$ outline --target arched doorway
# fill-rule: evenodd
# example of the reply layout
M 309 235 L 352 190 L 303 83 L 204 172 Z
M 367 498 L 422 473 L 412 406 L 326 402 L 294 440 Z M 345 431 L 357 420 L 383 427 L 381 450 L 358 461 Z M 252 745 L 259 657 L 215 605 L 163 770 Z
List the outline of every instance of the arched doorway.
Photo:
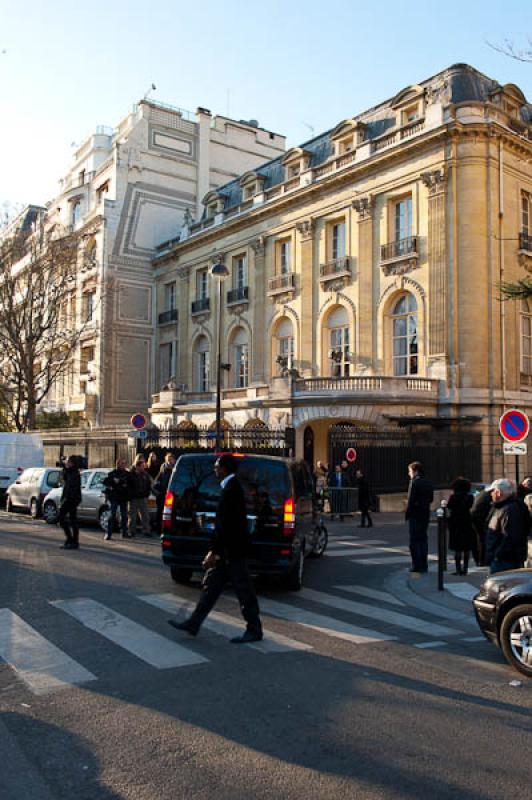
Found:
M 307 426 L 304 431 L 303 438 L 303 456 L 304 460 L 308 463 L 311 469 L 315 468 L 314 467 L 314 434 L 313 429 L 309 426 Z

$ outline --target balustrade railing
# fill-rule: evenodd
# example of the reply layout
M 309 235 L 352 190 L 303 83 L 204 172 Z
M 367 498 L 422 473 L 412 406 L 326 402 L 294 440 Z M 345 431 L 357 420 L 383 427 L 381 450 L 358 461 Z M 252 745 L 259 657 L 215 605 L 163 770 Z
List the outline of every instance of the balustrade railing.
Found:
M 418 251 L 418 237 L 414 236 L 411 236 L 385 244 L 381 246 L 381 261 L 385 261 L 410 255 L 417 255 Z
M 275 276 L 268 281 L 268 292 L 271 294 L 287 291 L 293 291 L 295 288 L 295 274 L 293 271 L 288 273 L 283 273 Z
M 201 298 L 191 302 L 191 313 L 196 314 L 208 311 L 210 310 L 210 300 L 210 297 Z
M 295 393 L 335 392 L 370 393 L 383 393 L 419 392 L 436 394 L 439 380 L 419 377 L 371 376 L 325 377 L 305 378 L 295 380 Z
M 342 275 L 351 275 L 350 258 L 346 256 L 332 260 L 320 265 L 320 280 L 327 280 Z

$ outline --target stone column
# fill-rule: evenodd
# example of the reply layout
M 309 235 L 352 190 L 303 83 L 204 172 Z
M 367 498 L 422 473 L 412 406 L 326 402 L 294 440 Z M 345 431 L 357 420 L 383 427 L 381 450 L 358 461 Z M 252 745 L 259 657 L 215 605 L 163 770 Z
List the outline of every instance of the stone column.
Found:
M 249 272 L 251 299 L 253 311 L 252 368 L 251 383 L 265 384 L 268 371 L 266 362 L 267 356 L 266 305 L 266 265 L 265 261 L 266 247 L 266 240 L 262 236 L 251 243 L 253 257 Z
M 314 354 L 315 350 L 314 333 L 314 239 L 315 221 L 310 218 L 297 224 L 296 227 L 299 234 L 300 246 L 300 263 L 301 269 L 300 282 L 301 302 L 300 306 L 301 310 L 299 359 L 299 365 L 301 374 L 308 377 L 312 376 L 314 369 Z
M 446 262 L 447 257 L 446 246 L 446 175 L 444 169 L 438 169 L 433 171 L 422 173 L 420 178 L 429 191 L 428 206 L 428 240 L 427 244 L 429 275 L 428 308 L 429 319 L 428 332 L 428 346 L 425 351 L 429 360 L 438 359 L 443 361 L 442 368 L 446 358 L 447 324 L 446 306 L 447 298 Z
M 358 291 L 358 342 L 354 342 L 354 350 L 357 354 L 357 361 L 359 365 L 371 370 L 374 368 L 374 340 L 373 329 L 374 323 L 373 294 L 374 290 L 373 259 L 373 216 L 374 198 L 369 195 L 354 200 L 352 205 L 358 214 L 358 261 L 357 265 Z
M 178 295 L 177 299 L 178 313 L 178 355 L 176 369 L 176 384 L 189 384 L 189 375 L 191 374 L 190 363 L 192 356 L 189 350 L 189 322 L 191 310 L 190 305 L 190 273 L 188 268 L 178 270 Z M 192 385 L 187 388 L 192 391 Z

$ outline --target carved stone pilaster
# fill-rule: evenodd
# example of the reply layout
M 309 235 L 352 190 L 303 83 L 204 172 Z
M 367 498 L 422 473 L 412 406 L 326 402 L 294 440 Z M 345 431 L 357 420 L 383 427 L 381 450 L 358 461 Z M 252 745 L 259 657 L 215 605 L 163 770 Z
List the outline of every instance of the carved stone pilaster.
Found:
M 255 240 L 251 243 L 251 247 L 256 257 L 262 257 L 265 255 L 266 247 L 266 241 L 265 237 L 261 236 Z
M 296 228 L 300 235 L 302 240 L 306 240 L 310 239 L 313 235 L 315 228 L 315 221 L 313 218 L 309 218 L 300 222 L 296 224 Z
M 420 175 L 422 181 L 429 190 L 430 195 L 434 195 L 445 190 L 447 178 L 446 172 L 444 168 L 440 168 L 435 170 L 425 172 Z
M 365 220 L 371 218 L 374 205 L 374 198 L 370 195 L 367 196 L 356 198 L 352 203 L 353 208 L 356 210 L 359 215 L 359 221 Z

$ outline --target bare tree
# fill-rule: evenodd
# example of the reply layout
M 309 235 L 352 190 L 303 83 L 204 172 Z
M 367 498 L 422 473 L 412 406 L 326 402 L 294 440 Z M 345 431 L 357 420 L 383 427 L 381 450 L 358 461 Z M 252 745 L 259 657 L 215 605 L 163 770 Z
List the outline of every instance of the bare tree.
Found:
M 527 35 L 527 45 L 523 50 L 516 47 L 513 41 L 505 39 L 502 45 L 498 45 L 488 42 L 487 43 L 492 49 L 505 55 L 515 60 L 522 62 L 531 63 L 532 61 L 532 38 Z
M 0 353 L 0 406 L 5 408 L 16 430 L 23 431 L 34 428 L 38 406 L 54 384 L 71 369 L 80 337 L 87 325 L 77 312 L 77 271 L 79 236 L 73 233 L 65 233 L 57 228 L 47 229 L 40 219 L 29 231 L 21 229 L 0 244 L 0 329 L 2 333 L 2 349 Z

